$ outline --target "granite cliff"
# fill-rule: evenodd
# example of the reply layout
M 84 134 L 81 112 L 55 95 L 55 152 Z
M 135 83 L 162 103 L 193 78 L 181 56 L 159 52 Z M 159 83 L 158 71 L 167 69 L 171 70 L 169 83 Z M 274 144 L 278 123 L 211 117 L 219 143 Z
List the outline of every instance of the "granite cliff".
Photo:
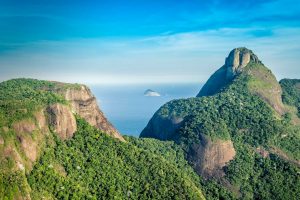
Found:
M 124 141 L 123 137 L 120 134 L 114 127 L 106 118 L 103 113 L 99 108 L 97 101 L 94 95 L 93 95 L 88 87 L 84 85 L 80 85 L 79 88 L 69 88 L 65 90 L 58 90 L 70 104 L 72 112 L 76 113 L 77 114 L 84 119 L 90 124 L 95 127 L 96 127 L 114 137 L 120 140 Z

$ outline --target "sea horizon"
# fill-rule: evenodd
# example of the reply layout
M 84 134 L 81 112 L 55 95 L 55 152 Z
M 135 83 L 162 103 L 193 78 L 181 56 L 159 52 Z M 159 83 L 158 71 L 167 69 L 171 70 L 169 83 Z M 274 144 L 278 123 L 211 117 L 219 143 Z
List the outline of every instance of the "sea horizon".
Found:
M 176 99 L 195 97 L 204 83 L 158 83 L 148 84 L 110 84 L 88 85 L 97 99 L 98 104 L 106 117 L 112 124 L 122 135 L 126 135 L 138 137 L 153 115 L 161 106 L 170 101 Z M 148 88 L 160 94 L 162 96 L 144 96 L 144 93 Z

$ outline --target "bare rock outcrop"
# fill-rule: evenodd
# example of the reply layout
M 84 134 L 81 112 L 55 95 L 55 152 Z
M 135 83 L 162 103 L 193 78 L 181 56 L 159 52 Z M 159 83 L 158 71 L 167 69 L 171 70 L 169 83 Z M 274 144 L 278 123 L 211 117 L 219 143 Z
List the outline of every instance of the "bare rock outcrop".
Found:
M 39 149 L 37 144 L 30 136 L 28 137 L 27 135 L 27 137 L 22 134 L 19 134 L 18 137 L 18 139 L 21 144 L 21 148 L 23 151 L 26 157 L 32 162 L 36 161 L 36 160 L 38 156 L 38 149 Z
M 34 122 L 30 120 L 23 120 L 18 122 L 17 122 L 12 125 L 13 128 L 15 132 L 20 133 L 30 133 L 34 131 L 35 129 L 36 131 L 36 126 Z
M 0 145 L 4 145 L 4 140 L 0 135 Z
M 216 177 L 220 177 L 224 176 L 223 168 L 229 161 L 234 159 L 236 153 L 231 140 L 221 140 L 219 139 L 214 141 L 204 136 L 202 136 L 200 144 L 193 144 L 190 151 L 188 155 L 189 159 L 197 173 L 206 178 Z
M 87 86 L 81 85 L 80 88 L 69 88 L 66 90 L 61 92 L 65 99 L 69 101 L 71 105 L 72 111 L 79 115 L 80 116 L 93 126 L 96 127 L 114 137 L 122 141 L 124 141 L 124 139 L 120 134 L 106 118 L 101 110 L 100 110 L 96 99 Z
M 41 131 L 43 132 L 47 132 L 48 130 L 48 124 L 45 113 L 44 114 L 44 109 L 43 109 L 39 111 L 34 114 L 35 119 L 37 124 L 36 124 Z
M 77 129 L 76 119 L 68 106 L 57 103 L 48 107 L 47 110 L 49 117 L 49 122 L 50 126 L 52 126 L 54 130 L 62 140 L 71 138 L 76 131 Z
M 229 55 L 226 59 L 225 61 L 226 73 L 226 77 L 228 80 L 232 79 L 239 73 L 243 71 L 243 70 L 249 63 L 251 61 L 255 63 L 259 63 L 260 62 L 258 58 L 255 54 L 252 53 L 252 51 L 245 48 L 236 48 L 231 51 Z

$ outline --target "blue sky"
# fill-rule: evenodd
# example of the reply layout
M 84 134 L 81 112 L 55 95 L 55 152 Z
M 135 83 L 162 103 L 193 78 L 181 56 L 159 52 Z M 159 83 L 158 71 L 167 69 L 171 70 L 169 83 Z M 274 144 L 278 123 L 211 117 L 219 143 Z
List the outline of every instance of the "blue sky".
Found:
M 72 82 L 81 82 L 90 84 L 105 83 L 204 82 L 215 70 L 223 65 L 225 58 L 230 50 L 236 47 L 245 46 L 253 50 L 259 57 L 276 75 L 278 79 L 285 77 L 300 78 L 300 0 L 294 0 L 230 0 L 188 0 L 129 0 L 125 1 L 115 0 L 82 1 L 76 0 L 0 0 L 0 81 L 18 77 L 25 77 Z

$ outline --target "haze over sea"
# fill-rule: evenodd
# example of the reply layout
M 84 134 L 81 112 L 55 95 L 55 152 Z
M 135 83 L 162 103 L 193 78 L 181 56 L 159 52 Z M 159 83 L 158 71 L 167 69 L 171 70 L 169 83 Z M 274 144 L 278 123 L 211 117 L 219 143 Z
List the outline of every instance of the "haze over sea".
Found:
M 177 83 L 175 84 L 143 84 L 135 85 L 131 84 L 115 85 L 91 85 L 90 87 L 97 99 L 101 109 L 110 122 L 124 135 L 130 135 L 138 137 L 140 133 L 147 124 L 154 113 L 165 103 L 171 100 L 183 98 L 195 97 L 199 91 L 202 85 L 201 83 L 187 83 L 181 84 Z M 148 97 L 143 95 L 146 89 L 151 89 L 161 94 L 161 97 Z

